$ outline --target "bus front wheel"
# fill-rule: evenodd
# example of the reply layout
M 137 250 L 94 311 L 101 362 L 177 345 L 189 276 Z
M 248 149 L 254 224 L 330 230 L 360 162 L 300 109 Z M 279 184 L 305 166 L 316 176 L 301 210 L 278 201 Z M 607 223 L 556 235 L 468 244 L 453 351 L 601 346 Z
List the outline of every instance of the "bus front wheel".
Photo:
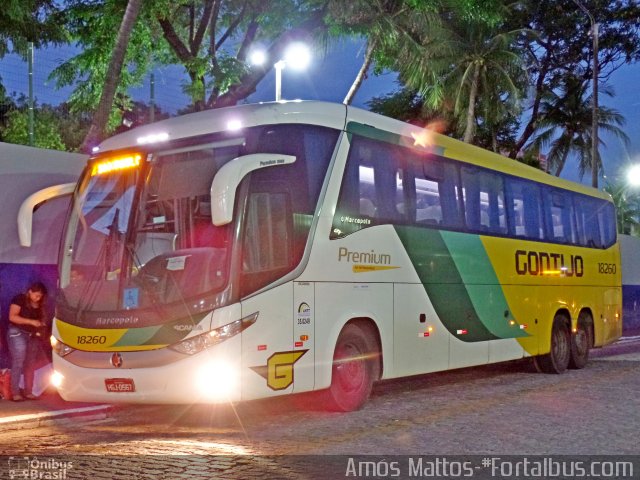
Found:
M 378 377 L 378 352 L 377 343 L 367 327 L 356 324 L 348 324 L 340 334 L 336 344 L 333 360 L 331 385 L 326 392 L 326 407 L 331 410 L 344 412 L 357 410 L 365 403 L 370 394 L 374 380 Z
M 591 315 L 588 313 L 583 313 L 578 317 L 577 329 L 571 336 L 571 353 L 569 365 L 569 368 L 576 369 L 584 368 L 588 361 L 589 352 L 592 345 L 593 331 L 593 321 Z
M 563 314 L 557 314 L 554 319 L 551 335 L 551 340 L 550 353 L 534 357 L 534 361 L 537 369 L 542 372 L 547 373 L 559 374 L 564 372 L 569 365 L 571 354 L 571 336 L 568 319 Z

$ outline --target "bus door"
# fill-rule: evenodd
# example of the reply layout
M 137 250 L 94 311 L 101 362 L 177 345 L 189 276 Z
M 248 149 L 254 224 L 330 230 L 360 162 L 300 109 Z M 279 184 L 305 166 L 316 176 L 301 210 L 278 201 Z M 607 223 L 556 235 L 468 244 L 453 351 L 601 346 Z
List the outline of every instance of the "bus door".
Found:
M 293 366 L 299 359 L 293 349 L 293 281 L 277 284 L 280 279 L 292 269 L 292 220 L 290 196 L 285 185 L 270 182 L 261 185 L 252 181 L 246 203 L 244 223 L 241 238 L 240 290 L 243 298 L 241 305 L 243 318 L 258 313 L 256 323 L 243 332 L 242 349 L 243 400 L 293 392 Z

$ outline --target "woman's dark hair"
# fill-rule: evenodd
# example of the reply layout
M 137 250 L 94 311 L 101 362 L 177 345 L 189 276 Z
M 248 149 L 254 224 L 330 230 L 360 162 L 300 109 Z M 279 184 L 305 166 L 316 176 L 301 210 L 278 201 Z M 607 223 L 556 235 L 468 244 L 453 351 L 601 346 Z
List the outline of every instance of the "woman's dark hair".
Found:
M 28 290 L 29 290 L 35 293 L 42 293 L 44 297 L 45 296 L 47 295 L 47 290 L 45 286 L 42 282 L 34 282 L 29 286 Z

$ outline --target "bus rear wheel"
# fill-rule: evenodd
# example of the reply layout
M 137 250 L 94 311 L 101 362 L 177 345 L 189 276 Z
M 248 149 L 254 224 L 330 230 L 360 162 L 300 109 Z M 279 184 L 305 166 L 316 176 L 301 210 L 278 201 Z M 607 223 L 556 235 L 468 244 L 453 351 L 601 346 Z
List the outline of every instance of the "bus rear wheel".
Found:
M 551 335 L 551 342 L 550 353 L 534 357 L 534 361 L 537 369 L 542 372 L 547 373 L 559 374 L 564 372 L 569 365 L 571 354 L 571 337 L 568 319 L 563 314 L 557 314 L 554 319 Z
M 368 328 L 355 324 L 348 324 L 339 335 L 334 352 L 331 385 L 326 392 L 325 405 L 329 410 L 346 412 L 359 409 L 366 401 L 370 394 L 374 380 L 378 378 L 378 351 L 377 344 Z
M 590 349 L 592 345 L 593 331 L 593 321 L 591 315 L 587 313 L 579 315 L 576 332 L 571 335 L 571 353 L 570 357 L 569 368 L 576 369 L 584 368 L 588 361 Z

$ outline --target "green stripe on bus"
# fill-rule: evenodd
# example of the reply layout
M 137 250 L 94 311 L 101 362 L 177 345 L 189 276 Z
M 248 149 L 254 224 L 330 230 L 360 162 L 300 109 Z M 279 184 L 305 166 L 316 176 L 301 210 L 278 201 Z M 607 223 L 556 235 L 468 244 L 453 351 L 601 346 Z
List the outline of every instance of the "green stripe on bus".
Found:
M 495 335 L 483 324 L 478 315 L 458 269 L 446 244 L 438 230 L 406 226 L 394 226 L 431 301 L 438 316 L 447 330 L 458 339 L 467 342 L 474 342 L 490 340 L 500 338 Z M 466 330 L 467 334 L 459 335 L 457 330 Z
M 149 326 L 151 327 L 131 328 L 112 346 L 119 347 L 145 345 L 163 326 Z
M 405 147 L 414 148 L 436 154 L 442 156 L 444 155 L 444 147 L 433 145 L 426 147 L 417 147 L 415 139 L 409 136 L 405 136 L 356 122 L 349 122 L 346 128 L 346 132 L 349 134 L 356 135 L 367 138 Z
M 479 236 L 465 233 L 441 231 L 441 235 L 455 265 L 461 276 L 469 297 L 479 318 L 489 331 L 500 338 L 512 338 L 528 336 L 526 332 L 522 330 L 513 317 L 500 283 L 482 242 Z

